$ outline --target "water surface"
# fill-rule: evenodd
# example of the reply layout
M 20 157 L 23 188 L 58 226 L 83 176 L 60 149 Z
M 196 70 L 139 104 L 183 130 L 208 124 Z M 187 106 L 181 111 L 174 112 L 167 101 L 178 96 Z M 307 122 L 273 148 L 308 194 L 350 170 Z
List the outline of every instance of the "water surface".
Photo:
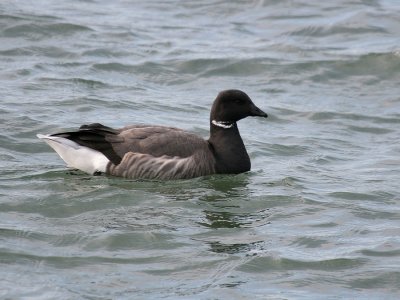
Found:
M 397 299 L 400 295 L 400 200 L 398 194 L 400 178 L 400 99 L 399 95 L 400 69 L 400 5 L 395 1 L 384 0 L 323 2 L 319 1 L 75 1 L 1 1 L 0 11 L 0 297 L 7 299 Z M 150 123 L 180 127 L 207 137 L 209 108 L 219 90 L 237 88 L 246 91 L 257 105 L 269 114 L 269 119 L 249 118 L 240 122 L 239 127 L 252 161 L 252 171 L 246 174 L 209 177 L 169 182 L 135 181 L 105 177 L 94 177 L 66 168 L 61 160 L 35 134 L 71 130 L 85 123 L 97 122 L 116 127 L 136 123 Z

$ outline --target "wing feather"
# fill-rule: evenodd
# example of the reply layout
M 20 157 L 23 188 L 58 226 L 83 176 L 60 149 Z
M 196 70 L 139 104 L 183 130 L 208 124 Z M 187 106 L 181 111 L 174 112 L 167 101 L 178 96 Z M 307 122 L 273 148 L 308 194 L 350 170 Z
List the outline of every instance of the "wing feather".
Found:
M 142 125 L 131 125 L 117 130 L 97 123 L 87 125 L 82 125 L 78 131 L 60 133 L 52 135 L 69 139 L 81 145 L 100 152 L 106 156 L 114 166 L 118 166 L 124 160 L 130 158 L 135 166 L 139 163 L 133 159 L 141 154 L 148 158 L 151 157 L 152 164 L 158 165 L 160 174 L 170 174 L 169 170 L 176 170 L 178 165 L 183 167 L 188 172 L 188 164 L 194 163 L 190 159 L 186 161 L 180 161 L 180 159 L 188 158 L 199 152 L 207 152 L 209 148 L 209 143 L 205 140 L 198 136 L 173 127 Z M 150 177 L 169 176 L 173 177 L 177 175 L 145 175 Z M 122 171 L 125 167 L 120 166 L 121 172 L 129 172 L 131 175 L 133 171 Z M 145 160 L 140 160 L 140 166 L 143 165 Z M 134 172 L 140 172 L 141 168 Z M 166 165 L 161 166 L 161 162 Z M 135 155 L 129 154 L 130 153 L 135 153 Z
M 189 157 L 173 157 L 165 155 L 163 156 L 157 157 L 147 154 L 128 152 L 123 158 L 120 164 L 116 165 L 109 162 L 106 173 L 111 175 L 123 177 L 131 179 L 158 179 L 163 180 L 184 179 L 208 175 L 215 173 L 215 161 L 212 156 L 203 151 L 199 151 Z

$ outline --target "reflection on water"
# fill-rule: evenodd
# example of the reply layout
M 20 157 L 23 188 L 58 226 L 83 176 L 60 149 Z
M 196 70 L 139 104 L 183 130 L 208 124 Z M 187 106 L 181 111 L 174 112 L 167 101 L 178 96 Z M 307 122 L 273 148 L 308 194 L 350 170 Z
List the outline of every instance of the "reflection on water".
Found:
M 249 253 L 253 252 L 258 249 L 263 250 L 261 246 L 265 243 L 262 241 L 257 241 L 257 242 L 230 244 L 225 244 L 218 242 L 209 242 L 210 248 L 212 252 L 219 253 L 235 254 L 242 253 Z

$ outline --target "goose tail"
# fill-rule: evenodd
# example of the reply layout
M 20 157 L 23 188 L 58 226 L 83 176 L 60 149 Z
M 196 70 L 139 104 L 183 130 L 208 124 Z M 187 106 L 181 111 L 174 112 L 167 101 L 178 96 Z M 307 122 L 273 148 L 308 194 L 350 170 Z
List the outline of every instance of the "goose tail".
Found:
M 100 172 L 105 173 L 109 162 L 108 158 L 100 152 L 90 148 L 81 145 L 71 140 L 62 137 L 49 135 L 37 134 L 38 138 L 46 142 L 51 148 L 55 150 L 60 157 L 64 160 L 68 167 L 75 168 L 80 170 L 89 174 L 94 174 Z

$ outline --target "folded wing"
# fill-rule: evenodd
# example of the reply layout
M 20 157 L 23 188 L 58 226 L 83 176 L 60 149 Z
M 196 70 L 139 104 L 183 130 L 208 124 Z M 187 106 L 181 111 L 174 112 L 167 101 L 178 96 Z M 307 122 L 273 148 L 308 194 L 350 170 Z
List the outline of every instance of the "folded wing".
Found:
M 117 165 L 110 163 L 107 167 L 106 173 L 111 175 L 133 179 L 160 179 L 164 180 L 179 179 L 185 179 L 208 175 L 215 173 L 215 163 L 214 158 L 207 154 L 207 152 L 199 151 L 191 156 L 183 158 L 177 156 L 173 157 L 164 155 L 164 156 L 157 157 L 147 154 L 129 152 L 125 154 L 121 162 Z
M 73 141 L 78 144 L 103 153 L 114 165 L 118 165 L 126 154 L 130 152 L 148 154 L 155 157 L 166 156 L 174 157 L 177 156 L 183 158 L 189 157 L 199 150 L 206 150 L 209 146 L 208 142 L 195 135 L 173 127 L 141 125 L 135 125 L 126 127 L 119 129 L 114 129 L 98 123 L 81 126 L 79 130 L 74 132 L 67 132 L 55 134 L 53 136 L 63 137 Z

